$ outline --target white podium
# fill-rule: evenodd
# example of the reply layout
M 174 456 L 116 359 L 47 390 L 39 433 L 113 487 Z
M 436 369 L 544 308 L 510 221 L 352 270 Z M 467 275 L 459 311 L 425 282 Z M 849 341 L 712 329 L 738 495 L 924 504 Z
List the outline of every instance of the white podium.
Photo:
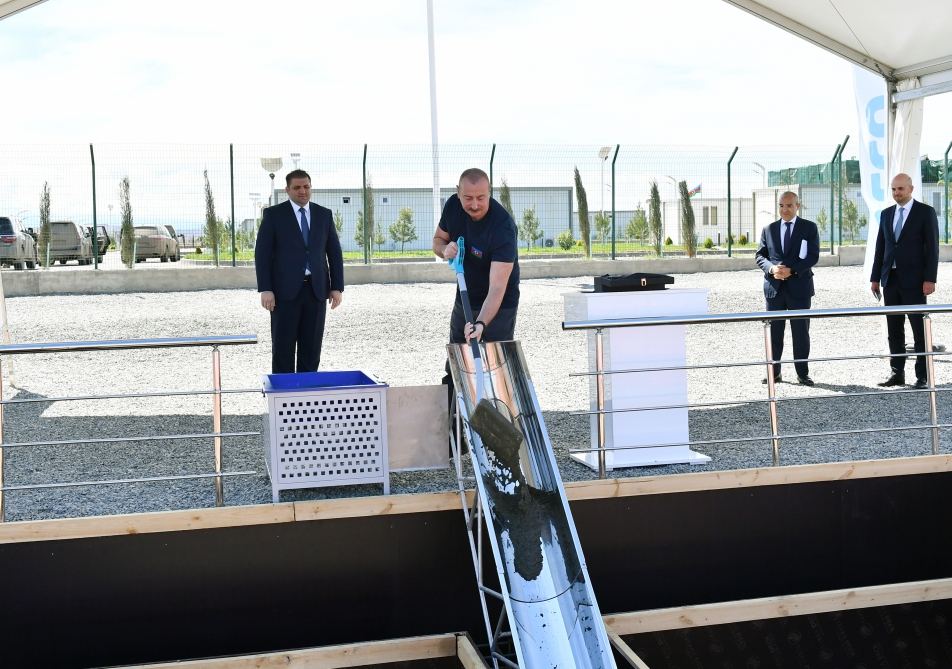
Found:
M 647 446 L 651 444 L 682 444 L 689 441 L 688 408 L 612 412 L 605 415 L 606 448 L 634 446 L 639 448 L 606 452 L 606 469 L 679 463 L 702 464 L 710 461 L 710 457 L 691 450 L 688 446 Z M 564 321 L 699 315 L 708 313 L 707 289 L 668 289 L 643 291 L 589 293 L 577 292 L 564 294 Z M 614 328 L 604 330 L 604 367 L 605 371 L 626 369 L 682 366 L 686 364 L 685 326 L 650 326 L 646 327 Z M 666 405 L 687 404 L 687 370 L 673 370 L 605 375 L 605 410 L 610 411 Z M 576 453 L 571 456 L 596 471 L 598 467 L 598 451 Z M 595 372 L 595 330 L 588 332 L 589 372 Z M 593 450 L 598 448 L 598 416 L 591 415 L 591 442 Z M 590 410 L 597 410 L 596 377 L 590 376 Z

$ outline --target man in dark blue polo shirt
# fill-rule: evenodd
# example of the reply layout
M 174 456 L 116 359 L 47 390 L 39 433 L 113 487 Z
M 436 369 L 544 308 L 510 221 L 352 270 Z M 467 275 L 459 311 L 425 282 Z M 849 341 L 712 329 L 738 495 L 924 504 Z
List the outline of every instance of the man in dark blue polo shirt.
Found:
M 466 322 L 458 287 L 450 325 L 450 342 L 459 344 L 475 337 L 477 341 L 504 341 L 513 339 L 519 296 L 519 271 L 517 245 L 517 230 L 513 219 L 502 205 L 491 197 L 489 178 L 485 172 L 474 167 L 463 171 L 458 183 L 457 194 L 447 200 L 433 239 L 433 251 L 438 257 L 448 260 L 455 258 L 459 251 L 457 241 L 461 235 L 464 239 L 463 271 L 475 320 L 471 323 Z M 449 426 L 452 433 L 456 407 L 452 380 L 447 361 L 443 383 L 447 385 L 449 396 Z M 460 444 L 461 452 L 465 452 L 465 444 Z
M 517 245 L 517 230 L 513 219 L 502 205 L 491 197 L 489 179 L 485 172 L 476 167 L 462 172 L 456 194 L 447 201 L 433 239 L 433 250 L 436 255 L 447 260 L 455 258 L 459 250 L 456 241 L 461 235 L 464 239 L 464 274 L 475 319 L 473 323 L 466 323 L 458 289 L 450 325 L 450 342 L 463 343 L 474 337 L 478 340 L 497 341 L 513 339 L 519 298 L 519 271 Z

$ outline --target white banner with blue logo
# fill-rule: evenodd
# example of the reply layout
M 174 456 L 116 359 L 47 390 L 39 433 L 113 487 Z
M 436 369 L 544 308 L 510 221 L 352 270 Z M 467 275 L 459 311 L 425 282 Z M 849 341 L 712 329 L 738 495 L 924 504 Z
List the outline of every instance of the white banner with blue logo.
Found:
M 888 115 L 886 104 L 886 84 L 883 77 L 858 66 L 853 67 L 854 87 L 859 129 L 859 161 L 861 180 L 861 192 L 870 212 L 864 268 L 865 276 L 869 276 L 878 233 L 880 213 L 890 197 L 887 159 L 888 145 L 887 133 Z

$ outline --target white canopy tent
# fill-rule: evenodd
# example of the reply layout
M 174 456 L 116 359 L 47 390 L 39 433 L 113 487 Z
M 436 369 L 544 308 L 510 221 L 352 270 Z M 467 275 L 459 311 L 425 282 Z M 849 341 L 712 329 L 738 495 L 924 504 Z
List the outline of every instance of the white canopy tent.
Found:
M 922 98 L 952 91 L 952 43 L 948 36 L 952 7 L 949 0 L 907 0 L 900 4 L 884 0 L 723 0 L 834 53 L 884 78 L 887 89 L 887 136 L 890 140 L 887 147 L 887 173 L 893 174 L 900 171 L 917 174 L 922 120 Z
M 43 2 L 45 0 L 0 0 L 0 19 Z

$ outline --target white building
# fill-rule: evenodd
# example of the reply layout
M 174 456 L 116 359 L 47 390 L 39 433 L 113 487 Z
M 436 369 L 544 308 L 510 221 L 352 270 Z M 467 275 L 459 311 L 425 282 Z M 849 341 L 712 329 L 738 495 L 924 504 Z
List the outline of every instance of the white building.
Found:
M 435 223 L 433 212 L 433 190 L 425 188 L 383 188 L 374 186 L 372 190 L 375 223 L 388 239 L 380 248 L 386 250 L 400 250 L 400 244 L 391 240 L 388 234 L 389 227 L 397 221 L 401 210 L 408 207 L 412 212 L 417 239 L 404 245 L 406 250 L 425 250 L 431 247 Z M 571 226 L 578 228 L 571 219 L 573 190 L 569 187 L 509 187 L 515 223 L 519 226 L 527 209 L 533 208 L 544 236 L 533 245 L 552 246 L 558 234 Z M 345 251 L 361 250 L 355 238 L 358 214 L 364 207 L 362 188 L 312 189 L 312 201 L 329 209 L 342 219 L 341 245 Z M 456 192 L 455 188 L 443 188 L 441 192 L 440 207 Z M 279 203 L 288 199 L 284 190 L 275 190 L 275 201 Z M 499 200 L 498 186 L 492 195 Z

